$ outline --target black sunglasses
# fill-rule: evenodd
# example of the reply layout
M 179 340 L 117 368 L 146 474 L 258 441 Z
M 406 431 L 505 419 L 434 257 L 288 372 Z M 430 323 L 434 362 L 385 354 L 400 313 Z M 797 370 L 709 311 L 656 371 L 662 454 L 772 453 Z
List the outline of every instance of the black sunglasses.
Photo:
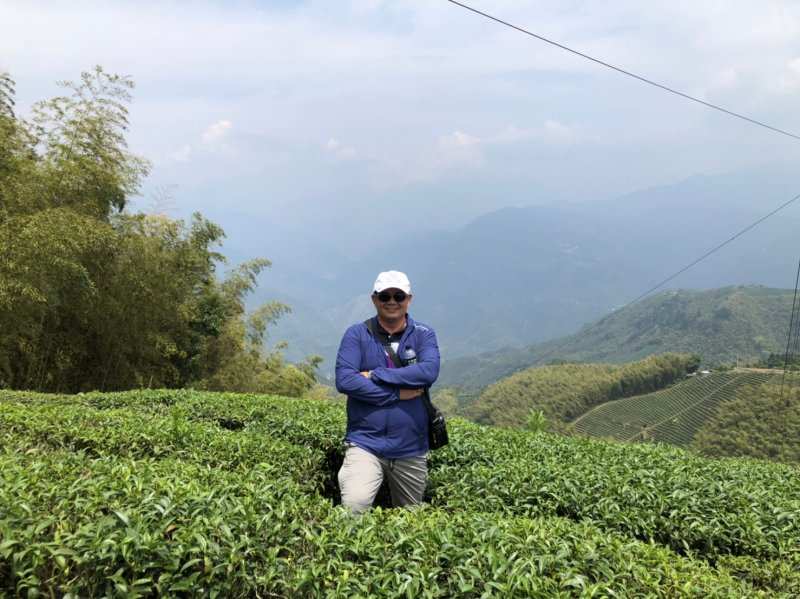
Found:
M 385 303 L 389 302 L 393 298 L 397 303 L 401 303 L 406 300 L 409 295 L 402 291 L 398 291 L 391 294 L 387 292 L 383 292 L 375 294 L 381 303 Z

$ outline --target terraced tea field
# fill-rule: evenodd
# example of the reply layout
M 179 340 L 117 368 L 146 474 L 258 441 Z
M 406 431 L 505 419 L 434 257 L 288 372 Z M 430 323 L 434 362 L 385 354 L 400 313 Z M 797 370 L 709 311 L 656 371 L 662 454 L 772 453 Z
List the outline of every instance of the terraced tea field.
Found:
M 387 504 L 357 518 L 338 505 L 337 471 L 343 459 L 344 408 L 341 403 L 249 395 L 162 391 L 56 396 L 0 391 L 0 596 L 55 597 L 406 597 L 499 597 L 795 597 L 800 595 L 800 472 L 794 467 L 748 460 L 710 460 L 664 445 L 624 444 L 481 426 L 456 419 L 451 422 L 451 444 L 431 454 L 427 504 L 416 510 L 387 509 Z
M 665 390 L 609 402 L 592 409 L 573 423 L 571 428 L 579 433 L 595 437 L 604 437 L 624 441 L 657 441 L 685 447 L 691 442 L 696 432 L 715 412 L 719 402 L 734 399 L 737 389 L 745 385 L 755 385 L 765 383 L 777 375 L 767 372 L 741 371 L 730 371 L 695 376 Z

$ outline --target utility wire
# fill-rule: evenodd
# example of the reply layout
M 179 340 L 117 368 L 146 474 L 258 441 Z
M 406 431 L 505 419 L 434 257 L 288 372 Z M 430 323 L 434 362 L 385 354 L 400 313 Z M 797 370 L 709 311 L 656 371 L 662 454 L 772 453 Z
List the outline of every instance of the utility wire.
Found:
M 798 135 L 698 98 L 624 69 L 584 53 L 484 12 L 456 0 L 446 0 L 452 4 L 563 50 L 644 83 L 736 118 L 800 141 L 800 135 Z M 696 265 L 776 213 L 782 210 L 800 198 L 799 194 L 713 248 L 701 256 L 623 306 L 624 308 L 637 302 Z M 783 395 L 784 383 L 789 365 L 790 353 L 793 358 L 800 350 L 800 305 L 798 305 L 798 285 L 800 281 L 800 264 L 799 262 L 796 280 L 785 358 L 784 370 L 781 382 L 781 399 Z
M 617 72 L 668 92 L 726 114 L 795 139 L 800 141 L 800 135 L 772 126 L 768 124 L 705 101 L 642 76 L 636 74 L 571 48 L 567 46 L 542 36 L 474 8 L 456 0 L 447 0 L 448 2 L 537 39 Z
M 800 297 L 798 297 L 798 301 L 797 312 L 795 316 L 795 320 L 794 343 L 793 348 L 789 356 L 788 364 L 785 364 L 786 368 L 785 373 L 789 373 L 789 389 L 791 394 L 798 383 L 798 373 L 792 371 L 795 363 L 797 363 L 798 355 L 800 355 Z
M 785 208 L 800 198 L 800 193 L 780 206 L 738 232 L 723 242 L 713 248 L 675 273 L 666 278 L 623 306 L 623 308 L 627 307 L 637 302 L 705 259 L 707 258 L 745 233 L 751 230 L 764 221 Z
M 785 357 L 784 369 L 781 381 L 781 400 L 783 399 L 784 383 L 789 366 L 790 354 L 790 349 L 792 345 L 792 338 L 793 334 L 797 308 L 798 292 L 798 286 L 800 283 L 800 262 L 799 260 L 794 293 L 792 309 L 790 320 Z M 800 318 L 800 313 L 796 315 Z

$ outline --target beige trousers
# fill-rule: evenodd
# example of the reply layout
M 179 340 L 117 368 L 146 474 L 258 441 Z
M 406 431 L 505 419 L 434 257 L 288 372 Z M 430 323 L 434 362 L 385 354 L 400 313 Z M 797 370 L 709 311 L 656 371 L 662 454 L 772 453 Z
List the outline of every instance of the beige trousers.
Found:
M 357 446 L 348 444 L 346 450 L 343 464 L 338 474 L 338 479 L 341 491 L 342 504 L 355 513 L 362 513 L 370 508 L 381 486 L 384 476 L 387 477 L 393 505 L 397 507 L 418 505 L 422 503 L 427 479 L 427 457 L 423 456 L 399 459 L 391 459 L 381 458 Z

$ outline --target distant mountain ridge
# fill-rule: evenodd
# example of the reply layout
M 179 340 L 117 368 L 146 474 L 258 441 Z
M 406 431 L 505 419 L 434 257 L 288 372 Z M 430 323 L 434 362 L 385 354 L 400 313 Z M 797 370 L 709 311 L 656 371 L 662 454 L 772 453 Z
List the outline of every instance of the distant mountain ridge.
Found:
M 257 300 L 280 296 L 299 309 L 276 327 L 271 339 L 287 339 L 292 358 L 315 352 L 325 356 L 324 371 L 331 372 L 339 336 L 347 326 L 370 315 L 369 290 L 377 272 L 391 268 L 407 271 L 416 290 L 411 315 L 435 327 L 445 360 L 514 346 L 519 347 L 566 335 L 614 310 L 795 194 L 790 176 L 759 175 L 696 176 L 672 185 L 647 189 L 611 200 L 546 203 L 538 196 L 535 205 L 522 206 L 524 198 L 510 197 L 507 203 L 519 205 L 488 212 L 450 230 L 437 230 L 413 209 L 406 211 L 399 199 L 396 220 L 375 220 L 361 229 L 341 228 L 332 220 L 324 231 L 292 229 L 291 239 L 259 249 L 275 261 Z M 728 285 L 759 284 L 776 287 L 790 284 L 796 264 L 796 232 L 800 227 L 799 211 L 790 207 L 684 274 L 677 281 L 682 287 L 706 289 Z M 487 207 L 499 203 L 494 197 Z
M 794 291 L 756 286 L 733 286 L 706 291 L 679 290 L 663 292 L 612 313 L 585 327 L 575 334 L 522 348 L 512 348 L 444 362 L 438 384 L 443 387 L 452 386 L 468 390 L 477 390 L 527 367 L 560 361 L 583 362 L 625 362 L 668 351 L 697 353 L 708 363 L 727 363 L 762 358 L 771 353 L 780 353 L 784 350 Z

